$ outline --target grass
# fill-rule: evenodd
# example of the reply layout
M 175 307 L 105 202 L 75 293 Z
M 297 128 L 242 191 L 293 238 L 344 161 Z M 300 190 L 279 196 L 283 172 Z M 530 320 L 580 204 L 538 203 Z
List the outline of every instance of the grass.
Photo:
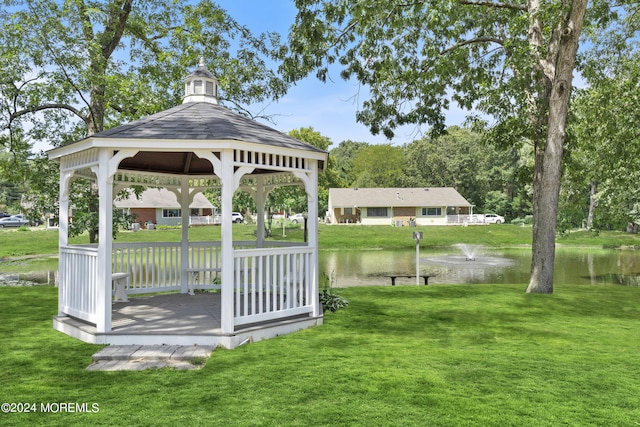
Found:
M 511 225 L 471 226 L 467 227 L 449 226 L 435 226 L 411 228 L 405 227 L 345 225 L 341 226 L 319 224 L 319 246 L 321 250 L 364 249 L 406 249 L 412 247 L 413 231 L 423 231 L 424 239 L 420 241 L 423 248 L 447 246 L 456 243 L 481 244 L 494 247 L 503 247 L 526 246 L 531 244 L 531 228 Z M 26 256 L 44 254 L 58 254 L 58 231 L 41 229 L 17 230 L 0 230 L 0 258 Z M 624 247 L 622 246 L 640 248 L 640 236 L 623 232 L 609 231 L 591 232 L 585 231 L 560 234 L 557 239 L 557 245 L 574 247 L 581 246 L 607 248 Z M 163 229 L 150 231 L 145 230 L 137 232 L 124 231 L 118 234 L 116 242 L 180 242 L 181 233 L 180 229 Z M 194 241 L 220 240 L 221 227 L 215 226 L 193 227 L 189 229 L 189 240 Z M 271 240 L 303 241 L 303 230 L 301 225 L 295 225 L 286 229 L 284 237 L 281 228 L 274 228 Z M 255 225 L 233 225 L 234 240 L 255 240 Z M 69 239 L 71 243 L 88 243 L 87 236 Z
M 415 426 L 538 426 L 637 425 L 640 415 L 640 294 L 637 287 L 609 287 L 558 285 L 554 295 L 523 294 L 521 286 L 488 285 L 458 286 L 347 288 L 339 292 L 351 301 L 349 307 L 325 317 L 325 325 L 231 350 L 216 350 L 200 371 L 88 372 L 84 369 L 100 346 L 85 344 L 51 329 L 51 317 L 56 311 L 55 288 L 0 288 L 0 402 L 85 402 L 99 404 L 98 413 L 0 414 L 2 426 L 144 425 L 313 426 L 342 425 Z

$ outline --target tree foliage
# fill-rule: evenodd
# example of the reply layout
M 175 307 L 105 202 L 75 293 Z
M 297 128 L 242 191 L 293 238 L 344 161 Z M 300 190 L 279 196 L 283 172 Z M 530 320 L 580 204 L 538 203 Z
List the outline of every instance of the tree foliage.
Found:
M 355 178 L 354 187 L 401 187 L 406 173 L 406 162 L 401 148 L 387 144 L 381 144 L 379 145 L 370 145 L 357 151 L 353 159 L 352 172 Z
M 453 187 L 481 212 L 497 212 L 508 217 L 513 218 L 530 213 L 530 207 L 524 209 L 513 202 L 522 197 L 526 188 L 519 175 L 523 153 L 513 147 L 503 149 L 488 143 L 483 133 L 474 132 L 468 129 L 455 126 L 447 129 L 446 134 L 436 137 L 425 137 L 405 146 L 405 155 L 408 165 L 406 186 L 411 187 L 422 186 Z
M 245 106 L 253 102 L 277 98 L 285 92 L 286 86 L 264 62 L 272 57 L 279 42 L 277 35 L 255 35 L 235 21 L 221 8 L 209 0 L 194 2 L 182 0 L 109 0 L 105 1 L 79 0 L 60 2 L 52 0 L 6 0 L 7 11 L 1 13 L 0 50 L 0 96 L 2 100 L 0 126 L 3 130 L 23 128 L 32 140 L 46 139 L 55 146 L 176 105 L 183 92 L 182 79 L 197 63 L 200 56 L 204 57 L 209 68 L 221 82 L 221 100 L 232 108 L 249 114 Z
M 290 51 L 282 67 L 289 79 L 295 81 L 313 72 L 324 81 L 335 66 L 343 78 L 356 80 L 367 87 L 371 95 L 362 105 L 356 118 L 369 126 L 373 134 L 381 132 L 390 138 L 398 126 L 406 124 L 428 124 L 436 134 L 444 130 L 444 112 L 452 100 L 465 109 L 473 109 L 495 120 L 492 130 L 495 139 L 519 147 L 525 139 L 534 146 L 532 271 L 528 292 L 553 292 L 553 271 L 558 204 L 569 100 L 579 39 L 587 11 L 587 0 L 508 2 L 423 0 L 412 2 L 389 2 L 378 0 L 356 0 L 334 1 L 297 0 L 298 15 L 289 37 Z M 587 25 L 604 25 L 613 17 L 609 2 L 596 0 L 590 3 Z
M 640 103 L 640 57 L 636 55 L 626 56 L 617 60 L 617 66 L 605 75 L 592 76 L 589 88 L 580 91 L 575 99 L 571 126 L 572 144 L 567 161 L 568 165 L 564 183 L 566 202 L 563 212 L 571 212 L 572 206 L 581 206 L 587 217 L 590 203 L 594 207 L 593 220 L 587 225 L 600 228 L 623 228 L 630 224 L 640 224 L 640 112 L 637 107 Z
M 357 142 L 349 140 L 344 140 L 337 147 L 332 149 L 330 153 L 330 158 L 335 166 L 337 176 L 338 184 L 336 187 L 346 187 L 351 185 L 355 182 L 355 178 L 353 168 L 353 160 L 358 151 L 368 146 L 368 142 Z
M 198 57 L 204 57 L 208 67 L 217 77 L 221 84 L 220 100 L 230 108 L 255 118 L 245 106 L 254 102 L 276 99 L 285 93 L 287 86 L 267 65 L 267 61 L 276 56 L 280 37 L 272 34 L 254 35 L 210 0 L 191 1 L 181 0 L 79 0 L 60 2 L 53 0 L 3 0 L 4 9 L 0 12 L 0 141 L 10 153 L 28 152 L 25 145 L 41 140 L 57 147 L 132 120 L 166 109 L 179 103 L 183 92 L 183 78 L 198 62 Z M 80 221 L 80 213 L 71 232 L 76 233 L 84 227 L 93 237 L 97 223 L 96 212 L 89 212 Z M 88 186 L 74 193 L 86 195 L 87 201 L 75 200 L 78 206 L 94 209 L 92 189 Z

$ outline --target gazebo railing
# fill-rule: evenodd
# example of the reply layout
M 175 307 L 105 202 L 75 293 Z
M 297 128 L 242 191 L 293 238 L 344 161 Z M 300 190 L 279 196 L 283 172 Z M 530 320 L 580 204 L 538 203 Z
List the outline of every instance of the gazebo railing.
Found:
M 125 290 L 129 294 L 180 290 L 181 266 L 181 250 L 180 243 L 165 242 L 163 243 L 125 243 L 113 244 L 112 255 L 112 272 L 130 273 L 129 280 Z
M 256 241 L 234 241 L 234 296 L 236 325 L 245 324 L 312 312 L 311 299 L 311 249 L 302 243 L 280 242 L 268 242 L 269 248 L 256 248 Z M 129 278 L 124 291 L 128 294 L 135 294 L 182 290 L 181 282 L 184 277 L 189 290 L 204 289 L 221 289 L 221 251 L 220 242 L 190 242 L 186 266 L 182 266 L 182 252 L 180 243 L 176 242 L 158 243 L 114 243 L 112 247 L 112 273 L 129 273 Z M 98 268 L 98 249 L 96 245 L 69 245 L 60 248 L 59 279 L 59 312 L 93 323 L 97 322 Z
M 97 278 L 98 272 L 98 247 L 93 245 L 60 246 L 59 273 L 59 312 L 93 323 L 97 323 L 97 313 L 96 309 L 98 290 Z
M 281 247 L 240 250 L 234 251 L 234 274 L 235 324 L 240 325 L 271 320 L 313 312 L 312 297 L 314 283 L 311 279 L 311 270 L 312 249 L 308 247 Z

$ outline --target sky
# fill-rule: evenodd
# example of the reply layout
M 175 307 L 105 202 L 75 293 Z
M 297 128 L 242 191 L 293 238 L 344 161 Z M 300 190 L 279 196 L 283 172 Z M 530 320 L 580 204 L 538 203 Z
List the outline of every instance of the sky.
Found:
M 313 74 L 293 86 L 286 95 L 279 100 L 268 105 L 263 114 L 274 116 L 271 123 L 265 123 L 287 134 L 291 130 L 303 127 L 311 127 L 334 143 L 329 148 L 336 148 L 343 140 L 349 140 L 374 144 L 389 143 L 400 145 L 421 138 L 420 130 L 425 133 L 429 130 L 425 126 L 421 129 L 413 125 L 397 129 L 395 138 L 390 141 L 380 134 L 373 137 L 366 126 L 357 122 L 355 117 L 361 103 L 366 100 L 366 88 L 359 88 L 356 81 L 345 81 L 340 78 L 338 71 L 331 73 L 326 83 L 319 81 Z M 255 33 L 270 31 L 280 33 L 285 41 L 290 26 L 294 23 L 297 11 L 292 0 L 217 0 L 218 4 L 223 8 L 239 23 L 246 26 Z M 446 116 L 447 125 L 462 125 L 466 114 L 460 110 L 451 110 Z M 360 92 L 360 99 L 356 96 Z

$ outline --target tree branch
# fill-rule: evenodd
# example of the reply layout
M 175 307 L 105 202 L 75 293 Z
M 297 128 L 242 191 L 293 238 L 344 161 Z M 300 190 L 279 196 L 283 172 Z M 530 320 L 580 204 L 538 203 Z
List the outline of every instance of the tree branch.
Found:
M 459 0 L 459 3 L 463 5 L 474 6 L 497 8 L 516 10 L 524 11 L 528 11 L 528 7 L 525 5 L 506 3 L 487 1 L 477 1 Z
M 78 8 L 79 15 L 82 23 L 82 31 L 86 42 L 89 43 L 94 39 L 94 35 L 92 23 L 89 15 L 87 12 L 86 5 L 83 0 L 76 0 L 75 2 Z
M 124 31 L 127 20 L 132 8 L 132 0 L 126 0 L 116 17 L 114 14 L 110 14 L 109 19 L 105 28 L 104 33 L 106 36 L 110 36 L 106 43 L 102 47 L 103 58 L 108 59 L 118 45 Z M 114 23 L 114 18 L 117 18 L 117 23 Z
M 522 5 L 507 3 L 487 1 L 479 1 L 459 0 L 458 3 L 462 5 L 477 6 L 508 9 L 527 11 L 528 9 L 526 5 Z M 416 2 L 398 4 L 397 6 L 402 7 L 408 7 L 425 4 L 425 1 L 414 1 Z
M 70 105 L 61 103 L 53 103 L 49 104 L 44 104 L 37 106 L 30 107 L 22 110 L 16 111 L 10 115 L 10 121 L 13 121 L 21 116 L 39 111 L 50 109 L 64 109 L 69 111 L 76 115 L 84 121 L 86 121 L 85 117 L 82 115 L 81 111 Z
M 504 40 L 500 38 L 494 37 L 478 37 L 471 39 L 467 40 L 457 43 L 446 49 L 445 49 L 439 53 L 442 55 L 449 53 L 449 52 L 462 47 L 473 44 L 486 43 L 495 43 L 501 45 L 499 46 L 504 46 Z

